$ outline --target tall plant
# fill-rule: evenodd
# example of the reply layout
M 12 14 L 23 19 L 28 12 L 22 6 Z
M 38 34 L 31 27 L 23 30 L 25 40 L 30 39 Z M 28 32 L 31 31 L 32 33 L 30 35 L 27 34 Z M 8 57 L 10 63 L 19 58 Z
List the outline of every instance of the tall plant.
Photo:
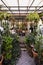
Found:
M 35 44 L 35 37 L 33 33 L 29 34 L 27 37 L 26 35 L 25 42 L 27 45 L 27 46 L 31 46 L 31 44 Z
M 7 65 L 13 65 L 12 62 L 12 48 L 13 48 L 12 44 L 13 38 L 10 36 L 3 36 L 3 42 L 1 52 L 2 50 L 2 55 L 4 52 L 4 64 Z
M 43 36 L 41 35 L 37 35 L 35 41 L 35 47 L 39 55 L 40 58 L 41 56 L 41 54 L 43 50 Z
M 13 39 L 9 36 L 3 36 L 3 42 L 2 49 L 2 53 L 5 52 L 5 59 L 11 59 L 12 57 L 12 43 Z

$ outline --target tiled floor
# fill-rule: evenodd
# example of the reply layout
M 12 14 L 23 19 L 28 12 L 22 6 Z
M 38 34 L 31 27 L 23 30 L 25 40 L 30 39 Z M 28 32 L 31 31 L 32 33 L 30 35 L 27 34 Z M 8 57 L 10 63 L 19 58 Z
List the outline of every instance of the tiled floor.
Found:
M 29 56 L 27 52 L 28 51 L 21 51 L 21 57 L 19 59 L 17 64 L 15 65 L 35 65 L 34 60 L 34 59 Z

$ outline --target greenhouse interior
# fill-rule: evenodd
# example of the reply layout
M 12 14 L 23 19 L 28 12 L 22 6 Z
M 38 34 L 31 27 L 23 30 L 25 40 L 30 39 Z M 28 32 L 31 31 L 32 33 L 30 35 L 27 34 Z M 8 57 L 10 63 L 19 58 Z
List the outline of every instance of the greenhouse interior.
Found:
M 0 0 L 0 65 L 43 65 L 43 0 Z

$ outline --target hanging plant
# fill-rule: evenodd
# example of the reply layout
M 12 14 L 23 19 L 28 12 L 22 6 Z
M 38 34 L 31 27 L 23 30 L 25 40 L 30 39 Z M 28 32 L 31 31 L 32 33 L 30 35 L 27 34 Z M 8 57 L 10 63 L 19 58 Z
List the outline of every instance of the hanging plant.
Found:
M 26 19 L 32 23 L 32 25 L 34 20 L 33 30 L 35 30 L 32 32 L 36 31 L 38 20 L 39 22 L 40 18 L 37 12 L 33 12 L 35 13 L 29 13 L 26 18 Z
M 39 14 L 40 17 L 43 22 L 43 12 Z
M 5 20 L 9 20 L 11 16 L 11 14 L 5 13 L 4 16 Z
M 38 22 L 40 18 L 39 17 L 38 13 L 36 12 L 32 13 L 29 13 L 26 18 L 26 20 L 27 18 L 29 22 L 30 21 L 33 22 L 31 21 Z
M 3 20 L 4 18 L 4 13 L 2 12 L 0 12 L 0 20 Z

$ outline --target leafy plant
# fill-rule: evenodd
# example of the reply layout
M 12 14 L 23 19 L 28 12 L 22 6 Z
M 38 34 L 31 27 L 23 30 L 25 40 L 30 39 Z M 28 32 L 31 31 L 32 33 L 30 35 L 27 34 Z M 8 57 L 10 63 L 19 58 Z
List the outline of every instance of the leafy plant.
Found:
M 10 31 L 9 33 L 9 23 L 8 22 L 4 22 L 3 25 L 4 31 L 4 35 L 9 35 Z
M 40 18 L 37 12 L 33 12 L 35 13 L 29 13 L 26 18 L 29 22 L 30 21 L 33 25 L 33 31 L 34 29 L 33 33 L 35 31 L 36 32 L 37 25 L 39 20 L 40 20 Z M 34 20 L 34 24 L 33 22 Z
M 0 17 L 1 25 L 2 27 L 2 20 L 5 20 L 6 23 L 6 19 L 8 22 L 9 18 L 10 20 L 11 14 L 9 14 L 6 12 L 0 12 Z
M 3 50 L 1 50 L 5 52 L 5 59 L 11 59 L 12 57 L 12 44 L 13 38 L 12 38 L 9 36 L 3 36 L 3 47 L 2 45 Z
M 20 55 L 20 48 L 19 44 L 18 37 L 17 35 L 13 35 L 13 39 L 14 38 L 12 43 L 13 49 L 12 48 L 13 58 L 17 59 Z
M 32 21 L 30 22 L 34 21 L 38 22 L 40 18 L 39 17 L 38 13 L 36 12 L 28 14 L 26 18 L 29 20 L 27 21 Z
M 5 57 L 4 55 L 5 59 L 6 60 L 8 60 L 6 61 L 5 62 L 9 63 L 8 64 L 10 63 L 8 62 L 7 61 L 12 60 L 11 61 L 11 65 L 15 64 L 15 63 L 17 59 L 20 55 L 21 50 L 20 49 L 18 38 L 18 36 L 17 35 L 13 35 L 5 36 L 4 34 L 3 38 L 2 51 L 2 53 L 5 52 Z
M 4 12 L 0 12 L 0 20 L 3 20 L 4 18 Z
M 43 50 L 43 36 L 39 35 L 40 36 L 36 36 L 35 45 L 35 47 L 38 53 L 39 57 L 41 57 L 41 54 Z
M 25 42 L 27 45 L 28 46 L 35 43 L 35 38 L 34 34 L 30 33 L 32 34 L 30 34 L 27 36 L 26 37 Z
M 43 12 L 39 14 L 40 17 L 43 22 Z
M 39 14 L 40 18 L 43 16 L 43 12 Z

